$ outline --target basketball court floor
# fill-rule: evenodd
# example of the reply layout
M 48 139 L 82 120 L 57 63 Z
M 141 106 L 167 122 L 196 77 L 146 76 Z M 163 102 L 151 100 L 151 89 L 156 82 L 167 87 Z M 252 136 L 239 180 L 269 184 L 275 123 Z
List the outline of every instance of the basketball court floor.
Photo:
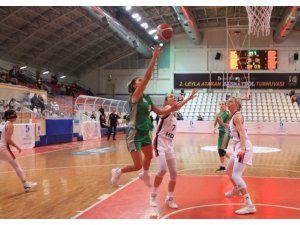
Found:
M 165 207 L 164 201 L 167 191 L 167 174 L 158 192 L 159 207 L 149 207 L 149 196 L 151 189 L 147 187 L 137 178 L 138 172 L 134 172 L 122 175 L 119 188 L 113 187 L 110 182 L 112 168 L 124 166 L 131 163 L 131 159 L 126 147 L 124 134 L 117 134 L 117 141 L 102 139 L 69 143 L 35 148 L 31 150 L 25 150 L 19 155 L 15 153 L 29 180 L 36 180 L 39 185 L 34 191 L 25 194 L 15 173 L 7 163 L 0 163 L 0 218 L 18 219 L 23 218 L 43 218 L 47 219 L 54 218 L 99 219 L 97 218 L 124 219 L 152 218 L 173 219 L 177 218 L 192 219 L 228 219 L 243 218 L 250 219 L 267 218 L 300 219 L 300 159 L 299 136 L 269 135 L 250 135 L 250 139 L 255 147 L 255 153 L 253 159 L 253 166 L 247 168 L 244 175 L 250 192 L 257 209 L 257 213 L 250 215 L 237 215 L 233 212 L 242 206 L 244 200 L 240 197 L 224 198 L 224 192 L 232 188 L 228 178 L 224 173 L 215 172 L 219 165 L 218 160 L 218 155 L 214 147 L 217 142 L 217 134 L 197 134 L 177 133 L 175 144 L 179 175 L 174 197 L 180 209 L 172 209 Z M 154 158 L 150 169 L 152 182 L 157 168 Z

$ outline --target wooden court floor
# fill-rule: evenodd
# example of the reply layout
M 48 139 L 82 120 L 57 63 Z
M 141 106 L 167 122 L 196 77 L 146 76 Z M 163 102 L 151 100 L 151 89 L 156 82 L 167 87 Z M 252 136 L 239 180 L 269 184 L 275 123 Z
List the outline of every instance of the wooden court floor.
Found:
M 112 168 L 131 164 L 131 159 L 126 147 L 124 134 L 119 134 L 116 141 L 108 141 L 104 138 L 98 140 L 70 143 L 37 148 L 25 151 L 20 155 L 16 154 L 21 165 L 29 179 L 37 181 L 39 185 L 35 191 L 25 194 L 15 173 L 7 163 L 0 162 L 0 219 L 9 218 L 13 219 L 22 218 L 71 218 L 99 201 L 99 198 L 112 193 L 117 190 L 110 184 L 111 172 Z M 255 135 L 251 135 L 250 138 L 254 146 L 258 146 L 280 148 L 279 152 L 253 154 L 253 166 L 247 168 L 244 176 L 267 178 L 291 178 L 300 179 L 300 136 Z M 221 175 L 215 172 L 219 165 L 217 152 L 200 150 L 204 146 L 212 146 L 217 144 L 217 134 L 192 134 L 178 133 L 175 139 L 175 144 L 179 174 L 184 176 Z M 121 184 L 127 184 L 137 177 L 138 171 L 121 176 Z M 150 172 L 154 174 L 156 170 L 156 163 L 154 159 L 151 165 Z M 295 192 L 295 198 L 300 199 L 299 194 Z

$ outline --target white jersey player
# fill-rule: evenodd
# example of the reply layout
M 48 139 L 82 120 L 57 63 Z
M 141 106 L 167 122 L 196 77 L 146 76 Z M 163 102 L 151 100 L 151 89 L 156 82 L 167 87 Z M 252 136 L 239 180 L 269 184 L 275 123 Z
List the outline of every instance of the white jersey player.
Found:
M 22 151 L 19 147 L 12 139 L 12 135 L 14 130 L 13 123 L 14 122 L 16 121 L 17 117 L 16 112 L 13 110 L 7 110 L 4 115 L 5 121 L 5 122 L 1 124 L 0 129 L 0 161 L 7 161 L 15 170 L 24 187 L 24 189 L 26 192 L 30 190 L 35 186 L 38 184 L 35 182 L 30 182 L 26 180 L 24 173 L 20 165 L 15 156 L 11 150 L 10 147 L 11 146 L 15 147 L 20 152 Z
M 157 189 L 160 185 L 163 179 L 163 177 L 166 173 L 168 168 L 170 176 L 168 187 L 168 193 L 166 199 L 166 203 L 168 207 L 176 209 L 178 206 L 175 202 L 173 198 L 174 188 L 175 190 L 177 171 L 175 153 L 173 145 L 173 140 L 176 132 L 177 114 L 176 112 L 172 112 L 168 115 L 160 118 L 157 129 L 156 134 L 153 140 L 153 145 L 156 158 L 158 166 L 158 171 L 155 177 L 154 183 L 151 194 L 150 199 L 150 205 L 156 208 L 157 204 L 156 198 L 157 196 Z M 171 107 L 176 104 L 176 97 L 172 94 L 168 94 L 165 99 L 164 109 L 167 109 Z M 197 91 L 193 90 L 190 96 L 178 104 L 180 108 L 190 100 L 194 98 Z
M 230 97 L 227 102 L 227 106 L 231 113 L 231 119 L 229 123 L 229 129 L 232 136 L 232 140 L 233 144 L 232 151 L 233 153 L 227 165 L 226 171 L 230 179 L 234 186 L 233 190 L 226 192 L 225 195 L 227 197 L 231 197 L 242 194 L 244 198 L 244 207 L 240 209 L 235 211 L 235 213 L 240 214 L 244 214 L 255 213 L 256 209 L 253 204 L 245 182 L 242 177 L 242 175 L 247 165 L 252 165 L 252 160 L 253 148 L 248 136 L 246 130 L 244 126 L 244 119 L 240 111 L 241 105 L 239 99 L 234 97 Z

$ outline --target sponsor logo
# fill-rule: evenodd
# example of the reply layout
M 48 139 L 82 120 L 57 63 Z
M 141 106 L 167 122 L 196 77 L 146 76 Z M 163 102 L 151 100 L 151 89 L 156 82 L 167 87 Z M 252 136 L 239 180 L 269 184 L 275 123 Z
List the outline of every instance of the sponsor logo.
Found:
M 25 126 L 25 137 L 22 139 L 25 141 L 29 141 L 33 139 L 33 138 L 30 133 L 30 129 L 31 130 L 29 125 L 27 123 Z
M 194 123 L 194 121 L 190 120 L 189 124 L 189 128 L 195 128 Z
M 28 124 L 26 124 L 25 127 L 25 131 L 27 134 L 30 130 L 30 128 Z

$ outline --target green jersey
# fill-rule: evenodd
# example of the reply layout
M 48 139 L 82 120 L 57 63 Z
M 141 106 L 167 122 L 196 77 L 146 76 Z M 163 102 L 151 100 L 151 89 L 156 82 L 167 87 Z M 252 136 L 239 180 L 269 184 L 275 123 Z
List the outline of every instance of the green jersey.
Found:
M 229 119 L 229 115 L 228 111 L 223 111 L 225 112 L 220 112 L 218 113 L 218 117 L 222 117 L 222 119 L 224 123 L 228 123 Z M 219 128 L 218 126 L 219 131 L 225 132 L 225 127 L 220 125 L 219 123 Z
M 130 112 L 129 119 L 130 120 L 129 124 L 129 128 L 134 129 L 141 131 L 150 131 L 151 127 L 150 112 L 152 108 L 152 102 L 150 96 L 144 94 L 137 103 L 132 103 L 132 99 L 130 97 L 129 104 L 129 108 Z

